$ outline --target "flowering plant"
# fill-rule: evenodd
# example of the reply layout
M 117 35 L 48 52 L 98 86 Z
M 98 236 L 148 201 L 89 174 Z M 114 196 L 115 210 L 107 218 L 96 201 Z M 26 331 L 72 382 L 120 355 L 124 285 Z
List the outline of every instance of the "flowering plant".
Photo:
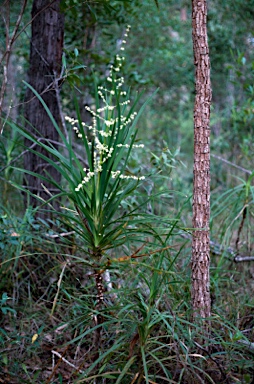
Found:
M 60 214 L 70 222 L 73 229 L 81 238 L 90 255 L 95 256 L 99 260 L 105 250 L 118 246 L 126 240 L 127 222 L 128 213 L 118 215 L 120 205 L 137 187 L 139 181 L 145 179 L 143 175 L 133 175 L 128 167 L 128 161 L 133 150 L 140 150 L 145 146 L 136 142 L 137 130 L 136 126 L 140 115 L 148 101 L 142 106 L 138 113 L 135 109 L 140 96 L 138 96 L 131 107 L 129 93 L 124 90 L 124 78 L 119 74 L 123 63 L 124 57 L 116 55 L 114 63 L 110 66 L 109 73 L 106 81 L 109 87 L 96 86 L 95 99 L 95 109 L 85 106 L 92 116 L 92 125 L 82 121 L 77 107 L 77 118 L 65 117 L 66 122 L 71 125 L 82 144 L 83 151 L 81 161 L 79 156 L 73 150 L 72 140 L 65 137 L 40 95 L 28 84 L 45 108 L 64 145 L 68 152 L 68 156 L 64 155 L 49 142 L 38 141 L 34 136 L 21 128 L 18 128 L 26 138 L 39 145 L 55 156 L 56 162 L 42 154 L 32 150 L 58 170 L 63 178 L 60 186 L 49 176 L 28 172 L 54 185 L 60 192 L 55 198 L 66 195 L 73 206 L 63 208 Z M 130 26 L 128 26 L 125 34 L 127 38 Z M 122 52 L 127 41 L 123 40 Z

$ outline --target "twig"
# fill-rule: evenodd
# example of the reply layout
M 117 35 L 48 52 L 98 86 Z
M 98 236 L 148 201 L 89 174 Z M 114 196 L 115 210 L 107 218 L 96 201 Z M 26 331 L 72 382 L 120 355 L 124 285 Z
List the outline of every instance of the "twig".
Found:
M 3 171 L 13 163 L 15 162 L 26 153 L 31 149 L 33 149 L 37 144 L 38 143 L 33 143 L 33 144 L 20 154 L 15 158 L 11 160 L 8 164 L 1 168 L 0 171 L 1 172 Z M 42 141 L 46 139 L 40 138 L 36 141 Z
M 0 115 L 1 117 L 4 98 L 5 93 L 8 81 L 8 69 L 10 57 L 12 49 L 12 47 L 18 35 L 18 30 L 25 10 L 27 2 L 27 0 L 24 0 L 14 28 L 11 38 L 10 39 L 9 32 L 9 24 L 10 10 L 10 6 L 9 2 L 7 2 L 8 6 L 7 10 L 8 14 L 7 16 L 8 20 L 7 21 L 3 20 L 5 21 L 6 29 L 6 49 L 0 61 L 0 65 L 5 59 L 5 63 L 3 66 L 3 81 L 1 86 L 0 97 Z M 3 127 L 2 125 L 0 132 L 1 135 L 3 131 Z
M 58 107 L 59 112 L 62 126 L 66 139 L 68 139 L 68 132 L 66 127 L 65 120 L 63 114 L 61 100 L 60 95 L 59 82 L 65 78 L 64 73 L 64 66 L 62 66 L 61 72 L 59 77 L 57 79 L 56 73 L 54 73 L 55 79 L 54 84 L 55 82 L 55 91 Z
M 14 38 L 13 39 L 13 44 L 21 34 L 21 33 L 25 31 L 26 29 L 33 21 L 37 16 L 51 6 L 56 0 L 53 0 L 43 8 L 30 20 L 29 21 L 19 32 L 19 33 L 15 34 Z M 0 62 L 1 65 L 1 63 L 5 57 L 6 56 L 6 52 L 5 52 Z M 27 0 L 24 0 L 24 3 L 27 3 Z M 20 23 L 21 19 L 19 22 Z M 23 7 L 22 8 L 23 10 Z M 18 19 L 19 21 L 19 18 Z
M 10 53 L 11 48 L 13 44 L 17 38 L 29 24 L 29 22 L 17 35 L 17 32 L 21 22 L 25 9 L 26 8 L 27 0 L 24 0 L 22 5 L 21 10 L 18 16 L 12 36 L 10 40 L 8 39 L 9 46 L 7 47 L 10 49 L 6 49 L 0 61 L 0 65 L 2 63 L 6 56 L 8 56 Z M 9 31 L 6 31 L 7 37 L 9 37 Z M 9 3 L 9 0 L 7 0 L 6 3 Z M 5 7 L 5 4 L 3 4 L 3 7 Z
M 64 362 L 73 368 L 80 373 L 84 373 L 84 371 L 80 369 L 66 359 L 59 353 L 56 351 L 52 350 L 52 352 L 51 350 L 52 354 L 58 356 L 61 360 L 62 361 Z
M 53 314 L 55 309 L 58 297 L 60 292 L 60 288 L 64 273 L 65 269 L 67 265 L 67 263 L 66 261 L 63 265 L 63 266 L 59 279 L 57 283 L 57 292 L 54 299 L 50 315 L 51 318 Z
M 51 235 L 49 234 L 45 234 L 46 237 L 55 238 L 67 236 L 71 235 L 75 233 L 75 231 L 71 231 L 69 232 L 65 232 L 58 234 Z
M 237 263 L 238 262 L 253 261 L 254 261 L 254 256 L 246 256 L 238 255 L 234 257 L 234 261 Z
M 226 239 L 227 235 L 227 234 L 230 229 L 230 226 L 231 228 L 233 224 L 237 221 L 240 216 L 241 218 L 241 216 L 245 210 L 247 206 L 246 204 L 245 204 L 237 215 L 232 221 L 229 225 L 226 231 L 224 236 L 225 236 Z
M 110 266 L 111 263 L 114 262 L 121 262 L 128 261 L 131 259 L 141 258 L 144 257 L 148 257 L 157 253 L 176 247 L 177 246 L 169 246 L 152 251 L 144 254 L 138 255 L 138 252 L 147 244 L 143 244 L 140 248 L 131 255 L 129 256 L 124 256 L 116 258 L 108 259 L 107 265 Z
M 13 163 L 15 162 L 30 150 L 34 148 L 38 143 L 38 142 L 42 142 L 44 141 L 47 143 L 51 142 L 49 143 L 55 144 L 64 148 L 65 148 L 65 145 L 63 143 L 49 139 L 42 138 L 34 138 L 38 141 L 30 146 L 24 151 L 16 157 L 10 161 L 10 162 L 0 169 L 0 173 L 3 171 Z M 86 168 L 89 168 L 88 164 L 86 162 L 79 154 L 75 153 L 77 159 L 81 161 L 83 165 L 85 165 Z
M 242 212 L 242 219 L 238 229 L 237 236 L 235 243 L 235 247 L 238 254 L 239 247 L 240 237 L 244 224 L 245 220 L 247 216 L 247 209 L 248 205 L 247 202 L 244 206 L 244 208 Z
M 205 352 L 210 359 L 216 364 L 222 376 L 225 381 L 223 382 L 229 383 L 229 381 L 228 377 L 220 363 L 214 358 L 212 356 L 207 349 L 203 347 L 198 343 L 194 341 L 195 345 L 201 350 Z
M 242 344 L 246 346 L 250 352 L 254 353 L 254 342 L 252 342 L 244 340 L 237 340 L 237 344 L 238 343 Z
M 69 347 L 70 346 L 67 346 L 62 355 L 62 357 L 60 354 L 60 358 L 55 366 L 53 365 L 53 370 L 51 374 L 48 378 L 46 382 L 46 384 L 48 384 L 52 381 L 51 380 L 55 375 L 57 369 L 63 359 L 63 356 L 66 352 Z M 53 363 L 54 365 L 54 353 L 53 355 Z
M 220 156 L 213 154 L 211 154 L 211 156 L 226 163 L 227 164 L 240 170 L 251 175 L 252 173 L 251 171 L 247 170 L 247 169 L 233 163 L 225 159 Z

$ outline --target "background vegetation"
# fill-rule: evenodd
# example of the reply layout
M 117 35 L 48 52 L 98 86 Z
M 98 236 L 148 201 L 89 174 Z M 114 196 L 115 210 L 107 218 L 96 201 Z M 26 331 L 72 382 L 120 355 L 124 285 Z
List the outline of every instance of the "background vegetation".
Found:
M 66 123 L 67 135 L 61 138 L 64 144 L 55 155 L 62 165 L 61 204 L 66 208 L 50 222 L 37 217 L 36 210 L 24 205 L 23 177 L 24 133 L 23 106 L 29 57 L 31 1 L 27 3 L 9 61 L 9 77 L 3 100 L 0 143 L 0 274 L 0 305 L 1 309 L 0 338 L 1 357 L 0 380 L 5 383 L 254 383 L 253 357 L 254 333 L 253 268 L 254 200 L 253 176 L 254 68 L 253 1 L 228 0 L 208 2 L 208 30 L 212 72 L 213 102 L 211 117 L 211 250 L 212 340 L 207 340 L 208 350 L 198 345 L 199 328 L 191 322 L 190 293 L 191 196 L 192 188 L 194 73 L 191 33 L 191 10 L 189 1 L 160 1 L 158 9 L 153 1 L 137 1 L 83 2 L 76 0 L 64 0 L 61 5 L 65 14 L 64 81 L 61 90 L 61 102 L 64 115 L 80 119 L 78 127 L 82 129 L 81 121 L 92 124 L 91 115 L 84 106 L 95 109 L 99 97 L 94 84 L 103 86 L 122 44 L 127 24 L 131 26 L 124 53 L 125 59 L 121 68 L 131 105 L 138 111 L 149 100 L 135 125 L 130 127 L 137 144 L 143 143 L 144 147 L 114 155 L 126 175 L 145 176 L 145 180 L 116 185 L 109 182 L 102 204 L 112 195 L 112 215 L 106 224 L 107 243 L 97 242 L 101 232 L 96 226 L 91 237 L 84 219 L 88 215 L 75 190 L 83 168 L 85 140 L 81 141 Z M 1 5 L 3 12 L 0 21 L 0 77 L 3 85 L 4 75 L 7 1 Z M 11 36 L 21 10 L 18 2 L 10 2 L 10 21 L 8 29 Z M 103 303 L 98 307 L 98 275 L 103 277 Z M 88 206 L 91 195 L 88 189 L 84 198 Z M 94 219 L 91 201 L 89 216 Z M 134 137 L 130 137 L 129 145 L 134 145 Z M 76 169 L 70 162 L 75 157 Z M 129 156 L 128 163 L 121 162 Z M 121 190 L 121 200 L 116 198 Z

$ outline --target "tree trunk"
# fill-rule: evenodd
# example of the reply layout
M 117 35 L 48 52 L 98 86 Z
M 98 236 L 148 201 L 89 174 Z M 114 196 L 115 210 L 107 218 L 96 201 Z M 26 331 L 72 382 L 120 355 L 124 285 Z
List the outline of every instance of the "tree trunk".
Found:
M 32 30 L 30 50 L 30 67 L 28 73 L 28 83 L 40 94 L 50 110 L 57 123 L 60 123 L 60 114 L 59 105 L 57 97 L 57 89 L 58 85 L 55 80 L 59 77 L 61 71 L 64 29 L 64 15 L 60 13 L 60 0 L 53 0 L 50 4 L 49 0 L 34 0 L 32 8 Z M 43 138 L 53 142 L 56 148 L 59 136 L 43 106 L 28 87 L 25 98 L 24 114 L 27 121 L 26 128 L 39 138 Z M 24 166 L 26 170 L 35 172 L 41 175 L 48 175 L 58 183 L 60 182 L 60 174 L 44 160 L 37 156 L 31 152 L 26 152 L 24 160 Z M 38 178 L 28 174 L 25 179 L 25 183 L 30 191 L 34 194 L 39 196 L 44 200 L 48 200 L 50 196 L 41 185 L 43 184 L 53 196 L 58 191 L 49 183 L 45 183 Z M 52 217 L 48 210 L 38 211 L 38 216 L 44 219 L 48 219 Z M 29 197 L 26 202 L 34 207 L 41 203 L 37 198 Z M 52 156 L 38 145 L 34 149 L 48 157 Z M 58 210 L 59 205 L 56 201 L 51 204 Z M 25 140 L 25 144 L 28 148 L 31 144 L 30 140 Z
M 207 318 L 211 316 L 210 291 L 210 278 L 209 274 L 210 256 L 210 236 L 209 231 L 210 209 L 210 130 L 209 126 L 210 120 L 211 89 L 210 76 L 210 65 L 207 35 L 207 9 L 206 0 L 192 0 L 192 27 L 193 45 L 195 69 L 195 88 L 196 92 L 194 112 L 194 157 L 193 208 L 193 228 L 194 228 L 192 240 L 192 259 L 191 263 L 192 275 L 192 296 L 193 318 Z M 209 328 L 209 321 L 204 322 L 204 327 L 208 332 Z

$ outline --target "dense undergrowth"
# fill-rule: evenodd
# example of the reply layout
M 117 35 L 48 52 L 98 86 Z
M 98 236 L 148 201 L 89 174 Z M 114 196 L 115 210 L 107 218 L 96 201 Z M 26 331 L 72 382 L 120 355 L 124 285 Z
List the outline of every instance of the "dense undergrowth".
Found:
M 138 152 L 144 146 L 137 139 L 137 126 L 139 115 L 135 113 L 136 104 L 129 106 L 129 95 L 121 89 L 122 83 L 111 68 L 108 82 L 113 85 L 111 90 L 99 87 L 95 99 L 96 111 L 88 109 L 92 116 L 92 126 L 82 123 L 78 109 L 75 118 L 67 117 L 75 132 L 69 130 L 66 138 L 48 110 L 49 115 L 64 145 L 63 153 L 48 142 L 37 142 L 37 138 L 12 121 L 8 122 L 11 129 L 1 139 L 1 157 L 4 165 L 1 169 L 0 248 L 1 254 L 0 274 L 1 307 L 0 340 L 1 363 L 0 381 L 4 383 L 120 383 L 125 384 L 158 383 L 253 383 L 254 314 L 253 283 L 254 267 L 251 261 L 235 263 L 236 257 L 253 256 L 253 175 L 214 187 L 212 195 L 211 226 L 211 286 L 212 302 L 211 335 L 202 346 L 198 342 L 202 328 L 191 320 L 190 273 L 191 241 L 191 177 L 181 161 L 179 151 L 171 152 L 166 143 L 144 142 L 145 150 Z M 55 211 L 52 220 L 41 220 L 37 209 L 23 208 L 24 189 L 22 185 L 23 170 L 21 161 L 22 145 L 20 134 L 52 154 L 56 161 L 48 160 L 51 166 L 60 170 L 62 178 L 61 185 L 57 185 L 45 174 L 41 176 L 42 182 L 50 182 L 59 188 L 60 212 Z M 114 65 L 122 63 L 118 56 Z M 46 161 L 45 155 L 37 153 Z M 78 139 L 81 147 L 75 146 Z
M 2 297 L 1 344 L 1 381 L 12 383 L 68 383 L 94 382 L 109 383 L 154 382 L 158 383 L 241 382 L 251 383 L 253 373 L 253 353 L 247 340 L 253 341 L 253 303 L 251 297 L 253 271 L 245 264 L 237 264 L 223 256 L 212 256 L 212 267 L 211 271 L 213 304 L 212 338 L 206 342 L 210 347 L 209 352 L 200 350 L 195 340 L 200 330 L 190 322 L 190 309 L 189 244 L 173 235 L 168 249 L 162 251 L 163 245 L 156 239 L 145 240 L 140 258 L 128 257 L 136 251 L 128 247 L 122 249 L 121 257 L 112 261 L 104 275 L 108 285 L 104 295 L 105 306 L 100 313 L 104 320 L 98 346 L 96 338 L 96 319 L 99 315 L 95 308 L 97 292 L 93 279 L 93 269 L 88 267 L 89 257 L 75 237 L 66 243 L 62 235 L 58 243 L 52 240 L 57 233 L 42 224 L 35 224 L 30 215 L 25 219 L 6 219 L 8 212 L 2 210 L 1 221 L 2 240 L 1 291 L 9 295 Z M 62 234 L 67 232 L 64 228 L 60 228 Z
M 235 247 L 238 235 L 239 252 L 252 252 L 246 243 L 251 229 L 251 204 L 248 205 L 248 219 L 239 233 L 242 218 L 229 220 L 229 212 L 233 215 L 232 205 L 216 200 L 212 235 L 218 249 L 214 246 L 211 254 L 212 334 L 207 342 L 208 352 L 196 343 L 200 328 L 191 322 L 190 291 L 190 241 L 187 227 L 190 204 L 188 198 L 172 193 L 162 197 L 151 197 L 150 203 L 145 203 L 146 220 L 134 223 L 137 236 L 128 240 L 117 249 L 111 249 L 99 264 L 103 270 L 103 307 L 96 309 L 98 294 L 94 278 L 94 263 L 80 236 L 73 232 L 63 219 L 49 223 L 35 219 L 32 210 L 26 210 L 24 214 L 15 215 L 11 209 L 2 206 L 1 211 L 1 306 L 2 313 L 0 329 L 1 357 L 1 381 L 7 383 L 198 383 L 251 383 L 253 379 L 253 305 L 253 267 L 251 263 L 234 263 L 234 256 L 226 246 Z M 122 209 L 132 206 L 143 200 L 145 188 L 141 188 L 123 203 Z M 242 210 L 238 191 L 236 201 L 231 198 L 236 217 Z M 161 219 L 149 224 L 147 216 L 160 211 Z M 156 182 L 159 189 L 166 182 L 163 178 Z M 230 244 L 228 237 L 229 230 L 232 235 Z M 99 315 L 104 320 L 98 325 Z M 136 214 L 142 214 L 143 205 Z M 235 189 L 224 195 L 230 196 Z M 164 215 L 166 204 L 168 214 Z

